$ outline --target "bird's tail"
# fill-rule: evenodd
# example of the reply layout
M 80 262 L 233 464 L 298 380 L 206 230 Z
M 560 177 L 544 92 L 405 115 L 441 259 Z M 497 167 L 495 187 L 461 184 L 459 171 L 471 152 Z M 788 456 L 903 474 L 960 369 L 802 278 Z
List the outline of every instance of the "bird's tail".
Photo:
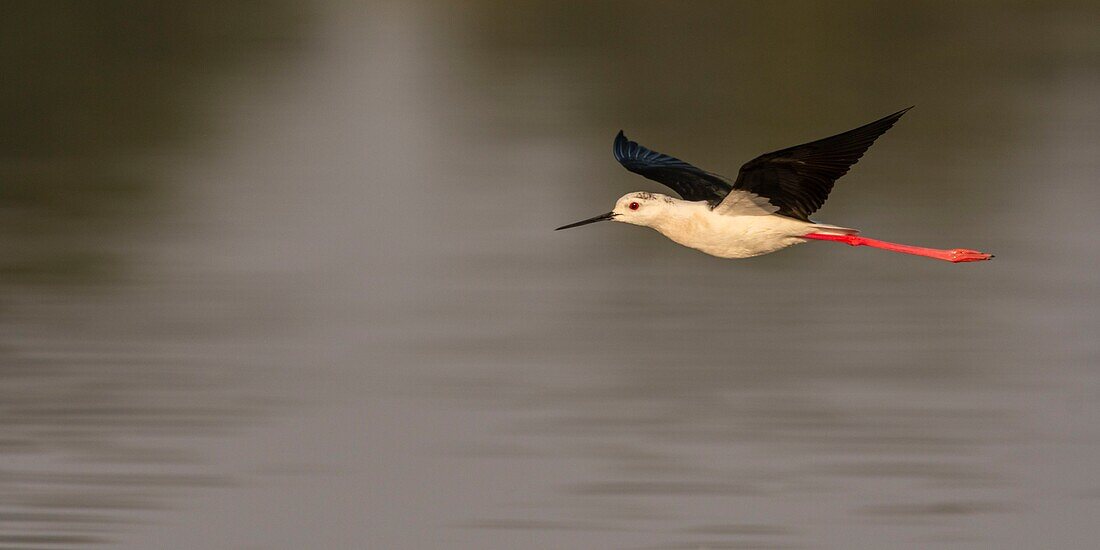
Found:
M 853 235 L 857 235 L 861 232 L 857 229 L 847 228 L 833 225 L 817 223 L 815 223 L 812 227 L 817 233 L 829 235 L 838 235 L 842 236 Z

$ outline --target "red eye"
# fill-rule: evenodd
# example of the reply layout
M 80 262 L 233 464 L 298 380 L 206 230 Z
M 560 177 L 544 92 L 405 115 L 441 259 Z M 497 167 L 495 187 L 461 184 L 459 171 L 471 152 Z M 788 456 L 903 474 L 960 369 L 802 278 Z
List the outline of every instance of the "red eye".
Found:
M 638 210 L 640 206 L 641 205 L 637 202 L 631 202 L 627 207 L 631 210 Z

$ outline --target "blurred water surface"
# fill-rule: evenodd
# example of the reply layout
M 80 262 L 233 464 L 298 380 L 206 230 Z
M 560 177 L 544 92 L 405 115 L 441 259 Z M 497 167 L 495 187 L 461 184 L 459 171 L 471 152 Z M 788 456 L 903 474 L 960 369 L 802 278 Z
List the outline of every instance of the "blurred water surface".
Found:
M 25 4 L 3 20 L 4 105 L 0 141 L 0 378 L 0 548 L 1094 548 L 1100 514 L 1100 345 L 1097 340 L 1100 282 L 1095 275 L 1100 133 L 1100 9 L 1089 3 L 578 3 L 485 1 L 466 3 L 203 3 L 172 8 L 149 2 Z M 677 246 L 648 231 L 611 223 L 554 234 L 557 225 L 603 212 L 625 191 L 660 188 L 622 170 L 609 155 L 615 131 L 728 176 L 759 153 L 839 132 L 911 104 L 917 105 L 838 185 L 819 217 L 888 240 L 993 250 L 995 262 L 961 266 L 817 242 L 756 259 L 723 262 Z

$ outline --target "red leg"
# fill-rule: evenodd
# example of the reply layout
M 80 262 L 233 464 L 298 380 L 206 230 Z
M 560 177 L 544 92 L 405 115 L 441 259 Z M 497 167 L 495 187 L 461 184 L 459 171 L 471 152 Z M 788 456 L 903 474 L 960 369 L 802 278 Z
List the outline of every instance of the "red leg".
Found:
M 810 233 L 802 237 L 808 239 L 842 242 L 854 246 L 868 246 L 901 253 L 927 257 L 943 260 L 955 263 L 988 260 L 994 255 L 966 249 L 956 249 L 946 250 L 927 248 L 888 242 L 854 235 L 835 235 L 816 233 Z

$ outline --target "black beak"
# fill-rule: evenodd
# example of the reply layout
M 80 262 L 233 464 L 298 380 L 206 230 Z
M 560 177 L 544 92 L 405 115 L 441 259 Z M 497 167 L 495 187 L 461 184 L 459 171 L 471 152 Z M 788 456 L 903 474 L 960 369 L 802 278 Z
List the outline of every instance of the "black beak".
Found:
M 556 228 L 555 231 L 570 228 L 581 226 L 601 221 L 612 220 L 616 214 L 613 212 L 609 212 L 595 217 L 573 223 Z

